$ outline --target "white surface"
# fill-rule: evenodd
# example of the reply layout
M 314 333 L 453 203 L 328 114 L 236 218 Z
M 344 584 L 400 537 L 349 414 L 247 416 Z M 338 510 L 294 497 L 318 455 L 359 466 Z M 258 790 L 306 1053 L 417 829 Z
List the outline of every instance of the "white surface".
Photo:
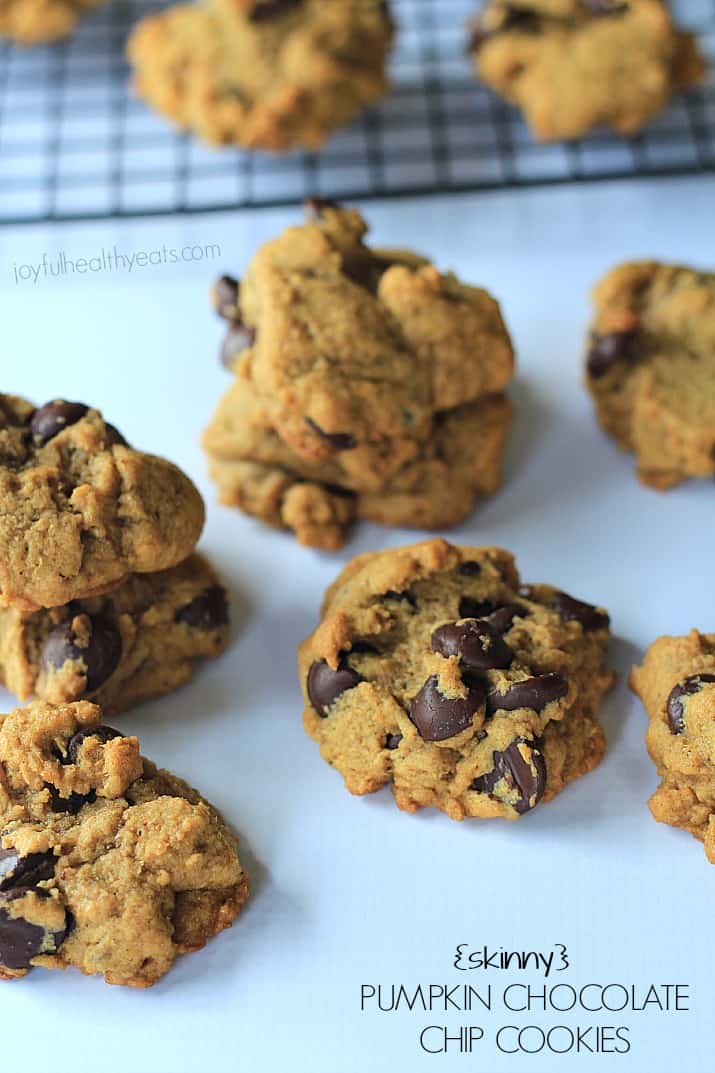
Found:
M 222 269 L 240 274 L 256 245 L 296 218 L 294 211 L 83 228 L 5 231 L 0 269 L 3 387 L 40 401 L 60 395 L 95 403 L 135 444 L 175 459 L 197 480 L 210 505 L 203 545 L 233 592 L 236 626 L 233 647 L 180 692 L 127 714 L 121 726 L 139 734 L 145 754 L 188 778 L 222 809 L 248 845 L 254 896 L 235 926 L 200 953 L 184 959 L 149 993 L 107 988 L 100 980 L 39 971 L 2 988 L 3 1067 L 31 1073 L 122 1073 L 127 1069 L 157 1073 L 349 1073 L 438 1070 L 577 1070 L 669 1073 L 712 1055 L 713 871 L 696 840 L 652 822 L 645 803 L 657 780 L 642 743 L 646 716 L 626 688 L 626 669 L 660 633 L 713 628 L 713 484 L 702 481 L 659 496 L 636 485 L 632 463 L 597 431 L 579 376 L 590 283 L 619 258 L 652 255 L 712 266 L 714 183 L 700 180 L 369 205 L 375 241 L 421 249 L 499 296 L 518 348 L 517 413 L 504 490 L 450 536 L 465 542 L 502 544 L 516 551 L 524 579 L 547 581 L 610 609 L 617 638 L 612 650 L 621 681 L 602 710 L 610 747 L 601 767 L 519 823 L 454 822 L 429 810 L 412 817 L 396 810 L 388 790 L 364 799 L 350 797 L 301 729 L 295 646 L 313 628 L 322 591 L 345 561 L 359 551 L 410 542 L 423 534 L 362 526 L 340 555 L 320 555 L 215 504 L 197 439 L 228 379 L 214 359 L 222 329 L 207 307 L 206 287 Z M 566 943 L 573 967 L 549 983 L 689 984 L 691 1013 L 594 1014 L 359 1013 L 360 986 L 369 983 L 505 985 L 541 981 L 536 973 L 459 974 L 451 965 L 457 943 L 543 950 Z M 500 1056 L 489 1041 L 468 1054 L 427 1055 L 419 1051 L 418 1033 L 427 1024 L 498 1026 L 504 1024 L 625 1024 L 633 1047 L 628 1055 Z M 15 285 L 13 265 L 47 254 L 80 258 L 116 241 L 125 253 L 186 242 L 221 243 L 218 261 Z M 13 702 L 0 691 L 0 711 Z

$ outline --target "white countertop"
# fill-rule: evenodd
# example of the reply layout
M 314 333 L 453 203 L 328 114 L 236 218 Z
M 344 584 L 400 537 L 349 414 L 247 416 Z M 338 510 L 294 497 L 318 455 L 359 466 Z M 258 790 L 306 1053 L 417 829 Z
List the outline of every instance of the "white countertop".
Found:
M 430 810 L 411 817 L 396 810 L 388 790 L 363 799 L 351 797 L 302 731 L 295 646 L 313 628 L 322 592 L 344 562 L 358 551 L 410 542 L 423 534 L 362 525 L 340 555 L 301 550 L 290 537 L 216 505 L 197 439 L 228 379 L 215 358 L 222 329 L 208 307 L 208 284 L 224 270 L 239 276 L 257 245 L 297 218 L 295 209 L 67 227 L 7 229 L 0 234 L 3 388 L 42 401 L 59 395 L 97 404 L 132 442 L 174 459 L 197 481 L 210 506 L 202 546 L 222 573 L 234 599 L 235 639 L 229 651 L 179 692 L 126 714 L 121 724 L 139 735 L 145 754 L 187 778 L 222 809 L 245 843 L 254 895 L 233 929 L 178 964 L 148 993 L 106 987 L 100 980 L 38 970 L 2 988 L 3 1066 L 26 1073 L 204 1073 L 339 1073 L 503 1070 L 650 1073 L 704 1067 L 715 1046 L 712 908 L 714 871 L 695 839 L 654 823 L 644 803 L 657 782 L 643 745 L 645 714 L 626 688 L 627 669 L 658 634 L 714 628 L 712 543 L 715 489 L 706 481 L 659 495 L 636 484 L 632 462 L 598 432 L 580 380 L 580 351 L 589 316 L 588 289 L 604 270 L 621 259 L 652 256 L 713 267 L 715 180 L 709 178 L 370 203 L 366 208 L 377 244 L 413 246 L 498 296 L 515 339 L 520 370 L 512 392 L 518 407 L 503 490 L 451 535 L 465 542 L 503 544 L 516 552 L 525 580 L 550 582 L 611 610 L 619 684 L 602 709 L 610 746 L 602 766 L 518 824 L 452 821 Z M 511 983 L 544 984 L 538 972 L 461 973 L 451 966 L 456 944 L 546 951 L 565 943 L 572 967 L 545 983 L 685 984 L 690 1012 L 557 1013 L 360 1011 L 361 985 L 491 984 L 495 994 Z M 631 1042 L 629 1054 L 505 1055 L 494 1047 L 494 1031 L 501 1025 L 625 1025 Z M 221 248 L 193 263 L 171 263 L 16 283 L 28 264 L 99 256 L 115 247 L 124 255 L 195 245 Z M 419 1049 L 419 1033 L 426 1025 L 484 1027 L 487 1037 L 469 1054 L 430 1055 Z M 0 711 L 13 704 L 0 690 Z

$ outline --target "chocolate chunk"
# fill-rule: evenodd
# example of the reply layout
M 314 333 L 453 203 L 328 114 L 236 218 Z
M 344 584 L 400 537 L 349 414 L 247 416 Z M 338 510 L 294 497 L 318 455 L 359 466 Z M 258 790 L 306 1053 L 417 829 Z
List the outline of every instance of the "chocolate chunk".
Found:
M 6 891 L 18 886 L 32 887 L 44 880 L 52 878 L 55 868 L 55 856 L 51 851 L 35 853 L 21 856 L 18 850 L 12 848 L 4 849 L 0 847 L 0 891 Z
M 129 446 L 125 438 L 122 434 L 114 425 L 105 422 L 106 438 L 107 446 Z
M 10 970 L 22 970 L 30 968 L 32 959 L 40 954 L 50 954 L 57 951 L 66 937 L 67 927 L 55 932 L 47 932 L 46 929 L 25 919 L 20 913 L 20 907 L 11 905 L 31 893 L 40 898 L 48 898 L 49 894 L 41 889 L 35 889 L 28 887 L 19 887 L 0 894 L 0 965 Z
M 483 618 L 490 614 L 495 610 L 496 606 L 492 601 L 486 600 L 478 600 L 467 596 L 460 598 L 459 607 L 459 614 L 460 618 Z
M 89 644 L 84 648 L 80 645 L 75 631 L 71 622 L 60 623 L 47 635 L 42 650 L 42 664 L 47 670 L 51 667 L 60 668 L 68 661 L 83 662 L 86 681 L 84 693 L 91 693 L 100 687 L 111 675 L 118 665 L 122 652 L 122 644 L 120 634 L 114 625 L 107 620 L 99 617 L 87 616 L 89 620 L 90 634 Z
M 239 284 L 236 279 L 225 274 L 216 281 L 213 292 L 214 306 L 218 315 L 222 318 L 232 322 L 236 320 L 238 313 Z
M 337 670 L 333 669 L 324 661 L 314 662 L 309 671 L 307 679 L 307 688 L 309 699 L 319 715 L 324 718 L 329 714 L 328 710 L 338 697 L 346 691 L 355 687 L 364 679 L 342 660 Z
M 510 647 L 485 620 L 468 619 L 462 622 L 446 624 L 438 628 L 432 633 L 431 642 L 432 649 L 447 658 L 454 656 L 458 657 L 461 664 L 472 670 L 484 670 L 509 667 L 515 655 Z
M 287 13 L 302 4 L 304 0 L 256 0 L 253 5 L 248 14 L 249 21 L 258 22 L 268 21 Z
M 84 417 L 88 411 L 88 407 L 81 403 L 56 400 L 46 404 L 34 412 L 30 425 L 31 431 L 34 438 L 42 444 L 46 443 L 65 428 L 76 423 Z
M 470 789 L 485 793 L 493 794 L 498 784 L 504 780 L 510 792 L 517 790 L 520 795 L 516 803 L 509 802 L 521 815 L 533 808 L 542 797 L 545 789 L 547 776 L 545 760 L 537 744 L 518 737 L 503 751 L 493 751 L 493 770 L 474 780 Z
M 492 28 L 487 28 L 478 17 L 472 24 L 469 45 L 469 52 L 476 52 L 490 39 L 502 33 L 512 30 L 527 33 L 538 33 L 541 28 L 541 20 L 536 13 L 514 8 L 516 9 L 508 9 L 500 26 Z
M 508 631 L 511 627 L 515 617 L 524 617 L 529 613 L 524 607 L 514 604 L 505 604 L 488 614 L 485 619 L 496 633 L 502 634 Z
M 356 641 L 352 643 L 350 651 L 355 654 L 379 654 L 379 650 L 372 644 L 366 641 Z
M 84 805 L 93 803 L 96 799 L 96 792 L 92 789 L 86 794 L 81 794 L 73 792 L 67 797 L 61 796 L 59 790 L 54 786 L 50 784 L 45 784 L 50 794 L 50 802 L 51 808 L 54 813 L 67 813 L 76 816 Z
M 462 576 L 475 576 L 481 574 L 481 565 L 479 562 L 470 560 L 460 563 L 458 570 L 458 574 Z
M 632 357 L 634 341 L 636 337 L 636 330 L 616 332 L 605 335 L 593 335 L 587 359 L 587 371 L 594 380 L 603 377 L 618 362 L 622 360 L 628 360 Z
M 486 715 L 492 715 L 499 710 L 512 711 L 524 708 L 540 712 L 550 703 L 565 696 L 568 691 L 568 681 L 558 673 L 550 673 L 529 678 L 509 685 L 505 693 L 493 691 L 488 694 L 486 700 Z
M 356 444 L 354 437 L 350 434 L 341 432 L 330 433 L 326 432 L 310 418 L 305 418 L 306 423 L 310 426 L 313 431 L 333 446 L 337 450 L 347 450 L 355 448 Z
M 667 702 L 667 713 L 669 725 L 673 734 L 682 734 L 685 728 L 684 719 L 684 709 L 683 698 L 700 692 L 705 684 L 715 683 L 715 674 L 701 673 L 689 676 L 682 683 L 678 684 L 671 690 Z
M 400 733 L 391 733 L 387 735 L 385 742 L 385 748 L 389 750 L 395 750 L 403 739 L 403 735 Z
M 600 610 L 592 605 L 574 598 L 564 592 L 556 592 L 553 597 L 552 606 L 565 620 L 573 620 L 578 621 L 586 632 L 594 631 L 600 629 L 607 629 L 610 625 L 610 616 L 604 611 Z
M 309 198 L 304 203 L 304 211 L 307 222 L 317 222 L 322 218 L 326 209 L 337 210 L 341 207 L 338 202 L 329 199 Z
M 469 682 L 468 687 L 468 694 L 466 698 L 447 698 L 439 690 L 439 677 L 433 674 L 426 681 L 411 703 L 409 716 L 423 739 L 427 741 L 441 741 L 455 736 L 471 725 L 475 714 L 484 702 L 484 689 L 480 682 Z
M 599 17 L 604 17 L 624 14 L 628 9 L 628 4 L 620 2 L 620 0 L 583 0 L 584 4 L 588 8 L 592 15 Z
M 182 623 L 191 628 L 206 631 L 217 629 L 229 624 L 227 596 L 223 587 L 219 585 L 214 585 L 197 596 L 188 604 L 176 612 L 174 621 Z
M 109 726 L 100 724 L 97 724 L 92 726 L 86 727 L 74 734 L 68 744 L 67 750 L 68 762 L 72 764 L 76 763 L 78 754 L 81 746 L 85 740 L 92 738 L 97 738 L 101 744 L 105 744 L 110 740 L 123 736 L 122 733 Z
M 220 361 L 223 367 L 231 372 L 238 356 L 253 345 L 256 339 L 256 331 L 237 319 L 232 322 L 227 331 L 220 352 Z

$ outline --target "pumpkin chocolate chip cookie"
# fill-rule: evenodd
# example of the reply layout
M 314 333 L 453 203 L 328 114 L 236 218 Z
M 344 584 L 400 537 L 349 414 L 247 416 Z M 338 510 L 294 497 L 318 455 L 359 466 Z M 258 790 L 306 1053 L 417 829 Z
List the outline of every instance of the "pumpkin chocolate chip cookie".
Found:
M 410 812 L 432 805 L 458 820 L 469 817 L 516 819 L 563 789 L 566 784 L 598 766 L 606 745 L 596 712 L 614 677 L 604 666 L 610 623 L 606 612 L 547 585 L 522 586 L 511 554 L 498 548 L 455 547 L 438 538 L 412 547 L 360 555 L 347 565 L 326 593 L 320 626 L 300 647 L 298 663 L 305 704 L 304 726 L 320 747 L 322 757 L 341 773 L 350 792 L 364 795 L 390 783 L 398 807 Z
M 347 123 L 366 105 L 385 94 L 387 87 L 385 66 L 394 31 L 386 4 L 380 0 L 207 0 L 197 5 L 180 4 L 141 20 L 129 39 L 128 56 L 134 67 L 136 91 L 153 107 L 208 142 L 274 150 L 320 146 L 331 132 Z
M 463 284 L 453 274 L 443 274 L 423 258 L 405 251 L 369 248 L 363 240 L 367 228 L 359 213 L 327 203 L 310 203 L 308 221 L 260 249 L 241 284 L 227 276 L 219 280 L 213 296 L 218 311 L 229 323 L 221 358 L 235 377 L 203 438 L 222 502 L 237 506 L 271 524 L 292 528 L 302 543 L 325 548 L 339 547 L 353 518 L 433 528 L 455 524 L 470 513 L 477 497 L 493 493 L 499 487 L 503 449 L 512 409 L 503 391 L 514 373 L 514 352 L 497 303 L 485 290 Z
M 0 395 L 0 602 L 27 611 L 61 605 L 110 590 L 133 573 L 155 572 L 175 565 L 187 557 L 198 540 L 204 521 L 204 505 L 194 485 L 177 467 L 163 459 L 134 450 L 99 412 L 81 403 L 55 399 L 38 408 L 16 396 Z
M 657 768 L 661 783 L 648 803 L 655 820 L 683 828 L 705 843 L 706 856 L 715 865 L 715 634 L 703 634 L 694 629 L 687 637 L 659 637 L 650 647 L 641 665 L 634 668 L 631 677 L 631 687 L 644 703 L 649 720 L 646 740 L 648 751 Z
M 619 265 L 601 280 L 593 292 L 596 310 L 586 362 L 587 386 L 594 399 L 599 423 L 623 449 L 634 452 L 640 481 L 662 491 L 690 478 L 712 478 L 715 473 L 715 274 L 680 266 L 645 261 Z
M 661 111 L 676 91 L 696 84 L 703 79 L 705 67 L 692 35 L 679 31 L 661 0 L 491 0 L 472 26 L 471 49 L 479 78 L 523 110 L 535 135 L 542 140 L 578 138 L 595 126 L 608 125 L 621 134 L 633 134 Z
M 102 974 L 107 983 L 148 988 L 169 970 L 177 954 L 200 949 L 211 937 L 232 924 L 247 896 L 248 884 L 236 851 L 236 841 L 218 813 L 183 781 L 140 756 L 138 740 L 101 723 L 102 713 L 98 706 L 85 701 L 53 707 L 39 702 L 0 718 L 0 979 L 23 977 L 32 967 L 57 968 L 76 967 L 86 974 Z
M 107 594 L 73 601 L 70 605 L 29 613 L 13 608 L 0 608 L 0 680 L 23 701 L 33 696 L 56 704 L 90 698 L 114 715 L 155 696 L 172 691 L 188 680 L 198 659 L 219 656 L 229 640 L 227 595 L 209 564 L 195 553 L 180 565 L 157 573 L 135 574 Z
M 87 12 L 109 0 L 0 0 L 0 35 L 22 45 L 29 46 L 56 40 L 67 36 L 71 33 L 79 19 Z

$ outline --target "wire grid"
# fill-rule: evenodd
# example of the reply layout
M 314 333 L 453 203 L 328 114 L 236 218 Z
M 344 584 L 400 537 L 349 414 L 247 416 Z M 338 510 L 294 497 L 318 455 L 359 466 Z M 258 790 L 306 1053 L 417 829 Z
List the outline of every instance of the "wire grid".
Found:
M 132 95 L 123 51 L 127 33 L 139 18 L 163 5 L 155 0 L 115 0 L 84 18 L 70 38 L 53 46 L 24 49 L 0 42 L 0 224 L 178 213 L 287 204 L 311 195 L 344 199 L 571 182 L 608 178 L 692 173 L 715 170 L 715 87 L 712 76 L 707 86 L 676 98 L 669 109 L 637 137 L 625 140 L 602 132 L 569 144 L 538 144 L 531 137 L 517 112 L 474 81 L 465 51 L 467 21 L 478 6 L 478 0 L 391 0 L 399 31 L 392 63 L 392 92 L 331 140 L 321 153 L 295 152 L 280 156 L 232 149 L 212 149 L 177 131 Z M 715 61 L 715 0 L 683 0 L 672 5 L 681 22 L 700 33 L 703 48 L 711 61 Z

